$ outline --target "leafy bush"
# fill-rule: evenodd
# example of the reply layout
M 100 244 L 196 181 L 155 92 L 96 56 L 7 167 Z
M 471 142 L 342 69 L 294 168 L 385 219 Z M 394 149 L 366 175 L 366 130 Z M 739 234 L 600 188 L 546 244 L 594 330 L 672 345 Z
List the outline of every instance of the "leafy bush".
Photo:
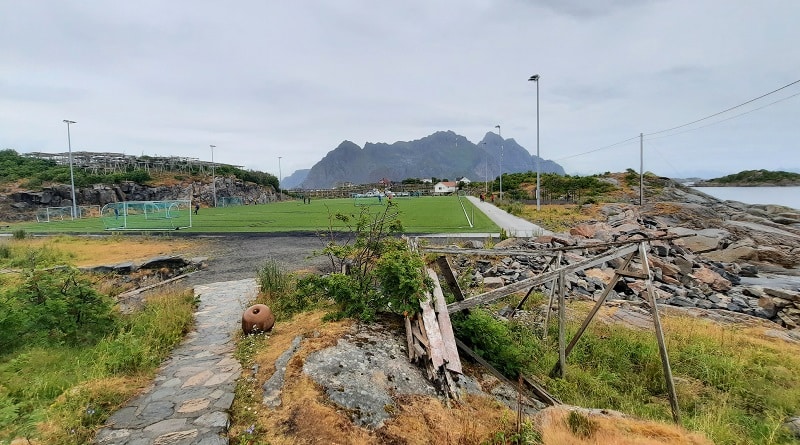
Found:
M 54 341 L 58 343 L 76 344 L 94 341 L 110 331 L 114 324 L 113 303 L 110 297 L 98 293 L 91 284 L 77 269 L 67 267 L 58 269 L 46 270 L 28 269 L 23 272 L 22 283 L 3 294 L 6 309 L 0 317 L 0 349 L 7 353 L 23 344 Z
M 424 264 L 418 254 L 409 252 L 405 242 L 393 236 L 402 232 L 402 225 L 399 219 L 396 204 L 390 202 L 382 211 L 372 214 L 369 207 L 362 207 L 358 214 L 337 213 L 329 216 L 328 242 L 320 253 L 328 256 L 334 269 L 340 271 L 308 283 L 318 287 L 316 292 L 325 294 L 336 302 L 338 310 L 331 318 L 353 317 L 363 320 L 372 320 L 379 311 L 386 311 L 414 315 L 419 309 L 419 300 L 430 287 L 430 281 L 424 273 Z M 346 224 L 348 232 L 344 238 L 333 227 L 335 221 Z

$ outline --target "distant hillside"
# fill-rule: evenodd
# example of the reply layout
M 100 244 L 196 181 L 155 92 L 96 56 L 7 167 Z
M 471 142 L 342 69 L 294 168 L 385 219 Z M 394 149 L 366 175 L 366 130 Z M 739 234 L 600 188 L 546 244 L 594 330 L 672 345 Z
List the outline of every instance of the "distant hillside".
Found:
M 281 187 L 285 189 L 291 189 L 299 187 L 301 183 L 305 180 L 309 173 L 311 169 L 301 169 L 296 171 L 290 175 L 282 179 Z
M 499 175 L 501 167 L 501 144 L 503 149 L 502 168 L 503 173 L 536 171 L 536 158 L 513 139 L 502 139 L 495 133 L 489 131 L 477 145 L 466 138 L 451 131 L 441 131 L 414 141 L 399 141 L 391 144 L 383 143 L 368 143 L 362 148 L 350 141 L 344 141 L 310 169 L 306 178 L 301 184 L 301 188 L 330 188 L 342 183 L 349 182 L 359 184 L 377 182 L 384 177 L 396 182 L 408 178 L 447 178 L 453 180 L 460 177 L 466 177 L 473 181 L 485 181 L 487 177 L 491 180 Z M 541 160 L 541 172 L 564 174 L 563 167 L 552 161 Z
M 718 178 L 700 182 L 695 184 L 697 186 L 794 186 L 800 186 L 800 174 L 796 173 L 781 171 L 771 171 L 763 170 L 748 170 Z

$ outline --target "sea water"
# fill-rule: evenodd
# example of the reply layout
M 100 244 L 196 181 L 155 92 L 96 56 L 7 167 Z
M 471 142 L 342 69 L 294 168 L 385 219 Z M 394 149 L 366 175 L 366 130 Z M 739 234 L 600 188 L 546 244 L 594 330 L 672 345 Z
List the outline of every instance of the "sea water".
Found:
M 732 200 L 742 202 L 748 204 L 775 204 L 789 207 L 800 210 L 800 187 L 793 186 L 791 187 L 692 187 L 696 190 L 722 200 Z

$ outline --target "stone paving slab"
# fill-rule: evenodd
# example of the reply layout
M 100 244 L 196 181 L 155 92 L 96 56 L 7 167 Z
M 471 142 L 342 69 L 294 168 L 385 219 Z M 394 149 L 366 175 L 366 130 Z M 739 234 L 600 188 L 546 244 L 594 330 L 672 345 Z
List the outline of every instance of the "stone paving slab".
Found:
M 241 366 L 233 356 L 235 332 L 240 329 L 242 312 L 257 293 L 257 285 L 254 278 L 195 286 L 194 292 L 200 303 L 195 315 L 195 329 L 161 366 L 150 388 L 112 415 L 95 437 L 95 444 L 110 445 L 178 444 L 191 445 L 228 444 L 227 433 L 229 422 L 228 410 L 233 402 L 235 383 L 241 373 Z

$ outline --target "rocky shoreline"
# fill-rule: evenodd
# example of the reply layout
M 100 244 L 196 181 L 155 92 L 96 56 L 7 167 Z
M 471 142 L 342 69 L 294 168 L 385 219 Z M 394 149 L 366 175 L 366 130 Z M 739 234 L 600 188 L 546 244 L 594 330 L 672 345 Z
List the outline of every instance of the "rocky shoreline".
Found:
M 664 188 L 643 207 L 618 203 L 602 205 L 600 211 L 605 219 L 579 225 L 564 233 L 530 239 L 507 239 L 493 246 L 504 251 L 497 261 L 465 255 L 455 259 L 460 272 L 471 274 L 471 286 L 485 289 L 499 287 L 537 275 L 547 266 L 556 247 L 585 246 L 566 253 L 562 264 L 570 264 L 597 254 L 610 243 L 650 239 L 648 256 L 654 276 L 654 286 L 658 303 L 679 307 L 731 312 L 768 320 L 789 329 L 800 328 L 800 277 L 800 251 L 800 212 L 786 207 L 770 205 L 749 205 L 732 201 L 722 201 L 691 189 L 675 185 Z M 567 275 L 568 289 L 573 297 L 598 298 L 624 260 L 620 258 L 596 267 Z M 624 276 L 609 294 L 609 300 L 638 301 L 645 288 L 645 280 Z M 470 247 L 482 248 L 482 242 L 471 242 Z M 635 259 L 632 268 L 641 270 L 641 264 Z

